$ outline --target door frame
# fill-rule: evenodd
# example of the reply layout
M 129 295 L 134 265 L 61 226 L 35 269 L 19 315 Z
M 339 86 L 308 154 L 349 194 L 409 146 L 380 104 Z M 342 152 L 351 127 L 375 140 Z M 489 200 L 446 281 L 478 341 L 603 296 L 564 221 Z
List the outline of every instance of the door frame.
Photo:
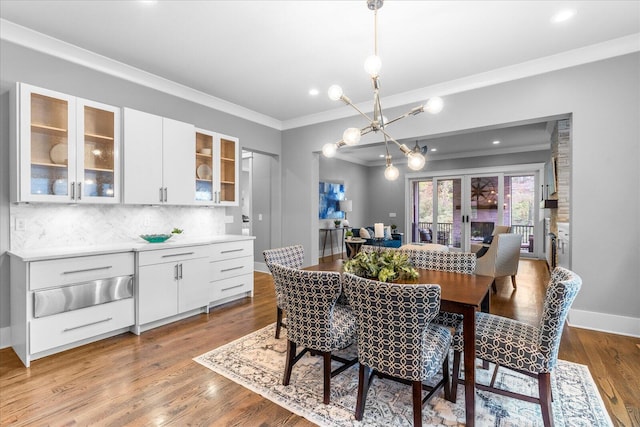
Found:
M 413 203 L 412 194 L 414 181 L 425 180 L 432 178 L 444 179 L 449 178 L 462 178 L 463 187 L 469 183 L 465 176 L 489 176 L 493 174 L 509 175 L 520 174 L 535 174 L 534 200 L 541 200 L 541 186 L 544 182 L 545 163 L 530 163 L 528 164 L 520 164 L 489 167 L 433 171 L 423 171 L 405 174 L 405 181 L 405 236 L 411 236 L 411 225 L 413 221 Z M 544 209 L 539 208 L 534 210 L 534 241 L 542 242 L 544 231 L 543 217 L 548 216 Z M 544 258 L 545 254 L 541 250 L 542 244 L 534 245 L 534 252 L 530 255 L 539 259 Z M 500 197 L 503 197 L 504 179 L 498 181 Z M 499 223 L 503 223 L 503 218 L 501 206 L 499 206 Z M 463 206 L 467 206 L 466 211 L 470 211 L 469 201 L 462 200 Z M 464 225 L 464 231 L 470 234 L 470 223 Z M 437 201 L 434 201 L 434 212 L 437 212 Z M 465 241 L 463 248 L 470 244 Z

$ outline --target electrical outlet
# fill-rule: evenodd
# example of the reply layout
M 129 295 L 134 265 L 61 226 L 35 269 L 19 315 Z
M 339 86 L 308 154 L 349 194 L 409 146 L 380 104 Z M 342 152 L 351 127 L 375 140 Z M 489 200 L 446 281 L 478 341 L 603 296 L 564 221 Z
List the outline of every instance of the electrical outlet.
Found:
M 396 217 L 396 213 L 394 212 L 390 213 L 389 212 L 389 216 L 390 218 L 394 218 Z
M 143 227 L 149 227 L 151 224 L 151 219 L 149 215 L 145 215 L 143 218 Z
M 232 216 L 225 216 L 224 218 L 224 222 L 227 223 L 233 223 L 234 221 L 234 217 Z
M 22 218 L 16 218 L 15 221 L 15 230 L 18 231 L 26 231 L 26 219 Z
M 258 220 L 261 221 L 262 221 L 263 217 L 262 219 L 262 214 L 258 214 Z

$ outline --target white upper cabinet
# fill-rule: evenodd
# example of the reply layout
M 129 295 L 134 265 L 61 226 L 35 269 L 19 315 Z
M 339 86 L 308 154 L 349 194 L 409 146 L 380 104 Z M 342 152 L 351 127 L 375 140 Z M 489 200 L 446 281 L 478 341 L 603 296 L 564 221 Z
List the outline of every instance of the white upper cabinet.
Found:
M 195 184 L 193 178 L 195 174 L 195 166 L 192 155 L 195 151 L 195 127 L 190 124 L 130 109 L 124 108 L 124 203 L 133 204 L 161 204 L 184 205 L 194 204 L 195 196 Z
M 18 83 L 11 101 L 17 104 L 10 110 L 16 114 L 12 124 L 12 167 L 15 180 L 12 186 L 12 201 L 17 202 L 120 203 L 120 108 L 107 105 L 24 84 Z
M 239 140 L 235 138 L 200 129 L 196 130 L 196 152 L 195 157 L 196 177 L 196 203 L 202 204 L 238 206 L 239 153 Z

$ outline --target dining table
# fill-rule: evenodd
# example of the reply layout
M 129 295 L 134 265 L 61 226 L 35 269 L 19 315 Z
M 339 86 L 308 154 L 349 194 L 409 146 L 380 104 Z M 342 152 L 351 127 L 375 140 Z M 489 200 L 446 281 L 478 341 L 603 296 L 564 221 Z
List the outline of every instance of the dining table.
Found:
M 419 276 L 415 284 L 438 284 L 441 288 L 441 296 L 440 311 L 463 314 L 464 342 L 464 370 L 465 408 L 466 426 L 471 427 L 475 426 L 475 384 L 476 380 L 475 369 L 475 312 L 479 310 L 489 312 L 490 297 L 489 290 L 494 279 L 489 276 L 467 274 L 417 268 Z M 342 272 L 343 260 L 340 259 L 303 268 L 312 271 L 337 271 Z M 455 400 L 455 396 L 451 396 L 451 400 Z

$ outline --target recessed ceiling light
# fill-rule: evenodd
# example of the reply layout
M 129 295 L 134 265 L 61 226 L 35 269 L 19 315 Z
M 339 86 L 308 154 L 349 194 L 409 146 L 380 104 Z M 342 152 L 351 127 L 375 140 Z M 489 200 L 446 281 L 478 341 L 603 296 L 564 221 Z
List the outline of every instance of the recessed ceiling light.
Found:
M 432 152 L 436 152 L 437 150 L 437 148 L 431 148 L 430 151 Z
M 500 144 L 501 141 L 497 140 L 495 140 L 491 143 L 495 145 Z
M 379 156 L 377 157 L 383 158 L 387 157 L 384 155 L 386 154 L 379 154 Z
M 566 21 L 574 17 L 577 12 L 573 9 L 564 9 L 553 15 L 551 19 L 551 22 L 556 23 L 558 23 Z
M 313 96 L 317 96 L 319 94 L 319 90 L 315 88 L 311 88 L 313 89 L 310 89 L 308 93 L 309 93 L 309 95 Z

